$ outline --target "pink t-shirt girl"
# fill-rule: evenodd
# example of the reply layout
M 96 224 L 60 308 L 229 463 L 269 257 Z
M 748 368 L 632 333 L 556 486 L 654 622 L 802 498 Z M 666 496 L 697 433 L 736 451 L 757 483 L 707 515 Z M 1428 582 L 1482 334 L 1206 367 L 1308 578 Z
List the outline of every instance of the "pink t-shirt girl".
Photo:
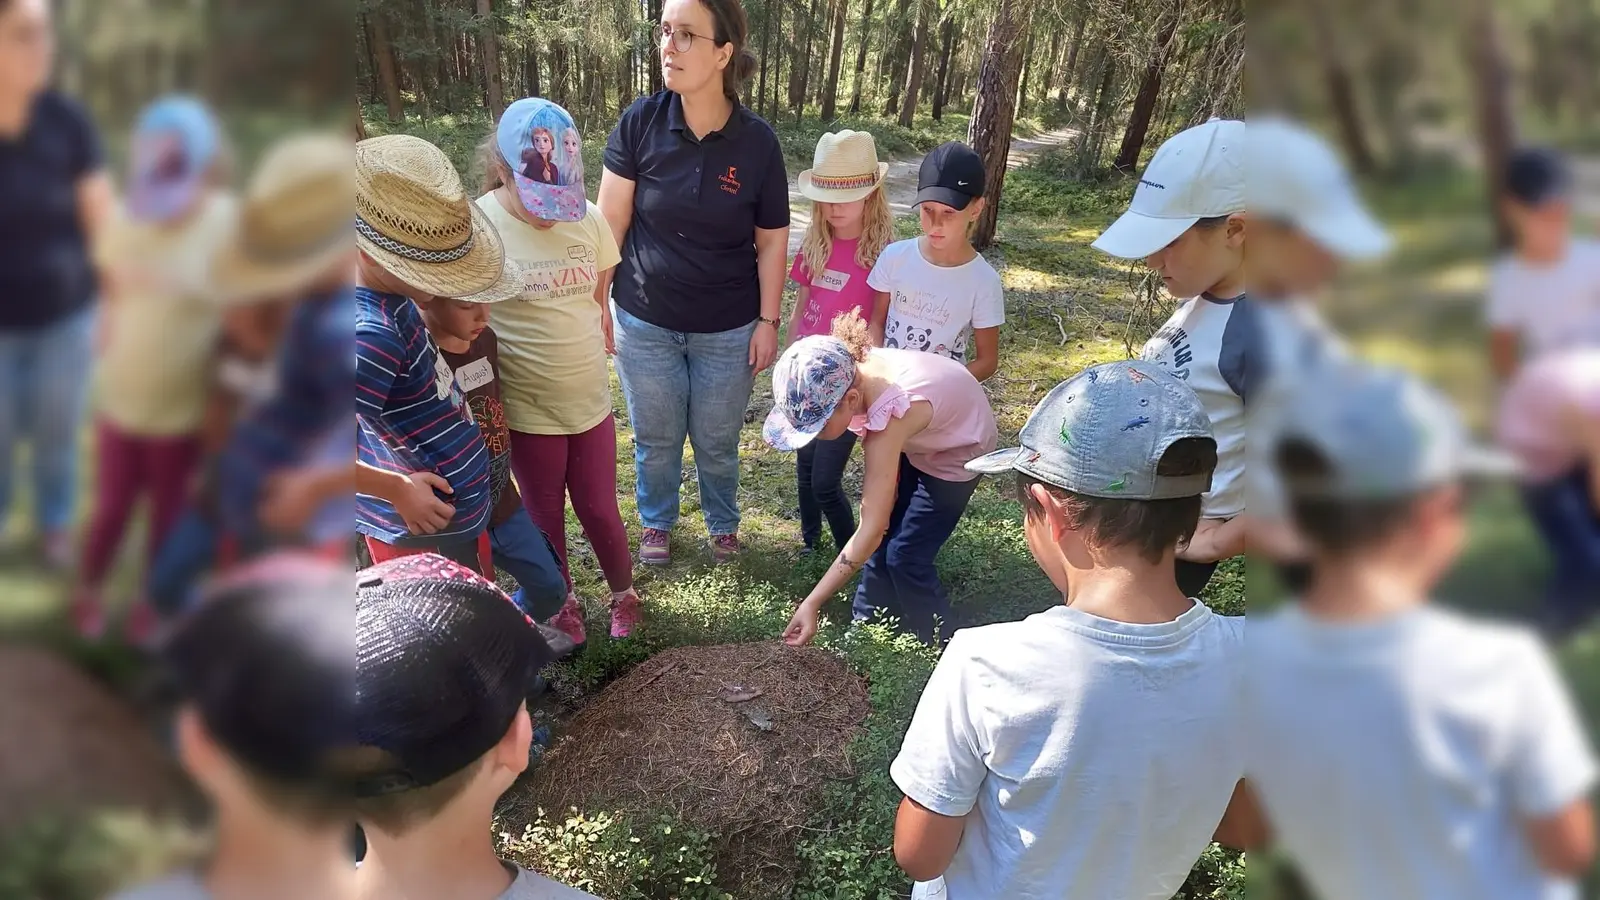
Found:
M 1562 476 L 1582 462 L 1581 437 L 1575 424 L 1579 416 L 1600 417 L 1600 349 L 1582 349 L 1541 357 L 1526 365 L 1508 388 L 1502 400 L 1497 429 L 1500 442 L 1520 458 L 1530 478 L 1536 481 Z
M 871 358 L 887 364 L 892 384 L 872 405 L 865 416 L 856 417 L 849 428 L 859 435 L 884 429 L 891 419 L 905 415 L 914 401 L 929 401 L 933 411 L 929 425 L 905 443 L 903 453 L 917 469 L 938 479 L 963 483 L 979 477 L 963 468 L 967 462 L 993 451 L 999 442 L 996 421 L 985 391 L 964 365 L 941 355 L 908 350 L 874 348 Z
M 798 319 L 796 340 L 802 337 L 828 334 L 836 316 L 858 308 L 863 319 L 870 320 L 873 311 L 875 292 L 867 283 L 870 267 L 863 268 L 855 261 L 859 239 L 835 239 L 828 259 L 822 272 L 814 275 L 807 270 L 803 254 L 797 254 L 791 268 L 790 279 L 796 283 L 812 288 Z

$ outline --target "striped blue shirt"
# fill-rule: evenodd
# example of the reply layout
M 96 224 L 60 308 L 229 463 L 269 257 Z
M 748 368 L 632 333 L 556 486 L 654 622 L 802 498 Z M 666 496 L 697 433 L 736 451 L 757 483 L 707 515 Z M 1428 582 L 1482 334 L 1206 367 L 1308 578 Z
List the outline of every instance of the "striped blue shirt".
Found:
M 391 503 L 373 496 L 357 494 L 357 530 L 385 543 L 403 546 L 434 546 L 447 538 L 475 536 L 485 528 L 490 507 L 489 452 L 465 405 L 463 394 L 429 336 L 418 308 L 406 297 L 357 288 L 355 409 L 358 415 L 358 452 L 361 462 L 389 472 L 434 471 L 446 480 L 454 492 L 441 498 L 455 506 L 454 520 L 437 534 L 417 536 L 410 534 Z

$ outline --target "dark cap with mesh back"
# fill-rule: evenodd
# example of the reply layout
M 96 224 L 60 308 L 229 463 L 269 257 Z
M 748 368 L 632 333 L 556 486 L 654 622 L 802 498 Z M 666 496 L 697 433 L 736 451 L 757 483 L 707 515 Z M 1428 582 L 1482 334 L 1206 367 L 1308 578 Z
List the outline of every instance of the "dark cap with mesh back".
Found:
M 177 623 L 162 645 L 162 661 L 182 699 L 196 708 L 208 732 L 233 758 L 254 772 L 291 785 L 344 784 L 336 760 L 340 752 L 355 746 L 355 626 L 350 604 L 351 570 L 293 555 L 266 558 L 212 586 L 201 603 Z
M 356 796 L 380 796 L 435 784 L 467 767 L 494 747 L 504 736 L 535 684 L 536 673 L 554 657 L 535 625 L 500 588 L 475 573 L 434 553 L 397 558 L 358 573 L 356 608 L 356 697 L 359 744 L 384 751 L 394 762 L 389 768 L 365 773 L 355 783 Z

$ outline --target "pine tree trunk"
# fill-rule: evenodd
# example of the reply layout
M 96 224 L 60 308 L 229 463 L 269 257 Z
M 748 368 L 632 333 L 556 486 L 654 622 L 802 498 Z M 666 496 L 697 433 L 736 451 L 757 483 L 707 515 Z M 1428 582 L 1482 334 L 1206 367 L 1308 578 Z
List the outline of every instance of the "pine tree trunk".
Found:
M 1321 52 L 1324 79 L 1329 101 L 1349 163 L 1354 171 L 1361 174 L 1370 174 L 1375 168 L 1375 163 L 1357 107 L 1352 79 L 1335 26 L 1322 0 L 1307 0 L 1306 4 L 1312 23 L 1321 38 L 1315 43 Z
M 832 122 L 836 116 L 837 106 L 838 83 L 841 68 L 849 0 L 834 0 L 833 34 L 828 73 L 822 101 L 821 118 L 824 123 Z
M 504 110 L 505 104 L 498 37 L 498 22 L 494 14 L 493 0 L 476 0 L 476 10 L 480 20 L 479 45 L 482 53 L 485 76 L 488 108 L 493 120 L 497 122 Z
M 967 142 L 984 160 L 987 178 L 986 205 L 978 221 L 973 243 L 980 250 L 986 249 L 993 243 L 1005 179 L 1015 113 L 1015 86 L 1021 65 L 1022 33 L 1032 6 L 1030 0 L 999 0 L 999 8 L 986 38 L 984 55 L 978 77 L 978 92 L 974 104 Z
M 530 42 L 525 51 L 524 73 L 525 89 L 529 97 L 542 97 L 542 87 L 540 73 L 540 64 L 538 46 L 536 42 Z
M 910 0 L 899 0 L 890 26 L 892 30 L 899 26 L 897 36 L 892 45 L 893 49 L 886 63 L 889 70 L 890 86 L 882 115 L 887 118 L 897 116 L 900 97 L 905 82 L 911 29 L 906 26 Z
M 363 43 L 367 51 L 368 73 L 368 102 L 374 105 L 384 99 L 381 90 L 378 69 L 378 58 L 375 51 L 371 28 L 371 22 L 369 16 L 362 16 L 360 23 L 364 39 Z
M 771 56 L 771 44 L 773 29 L 772 17 L 774 11 L 769 4 L 763 15 L 763 24 L 761 38 L 761 57 L 759 71 L 756 103 L 754 107 L 759 115 L 770 118 L 770 114 L 766 110 L 766 103 L 769 63 Z
M 854 70 L 854 80 L 849 111 L 850 115 L 859 115 L 861 106 L 863 83 L 871 33 L 870 28 L 874 0 L 866 0 L 860 31 L 860 42 Z
M 926 64 L 927 50 L 930 44 L 931 10 L 934 0 L 920 0 L 916 32 L 911 53 L 911 67 L 904 98 L 901 107 L 898 121 L 901 126 L 907 128 L 912 127 L 921 92 Z
M 1057 68 L 1060 62 L 1061 42 L 1061 31 L 1052 27 L 1049 47 L 1040 93 L 1043 100 L 1048 101 L 1057 76 Z
M 1475 102 L 1488 194 L 1493 212 L 1497 245 L 1503 250 L 1512 244 L 1512 231 L 1499 198 L 1503 195 L 1503 175 L 1515 138 L 1514 122 L 1509 103 L 1510 75 L 1493 5 L 1487 0 L 1473 0 L 1470 11 L 1468 55 L 1474 77 Z
M 820 11 L 820 0 L 812 0 L 806 22 L 803 52 L 799 64 L 799 74 L 798 91 L 794 97 L 794 110 L 797 123 L 803 120 L 807 97 L 807 92 L 811 82 L 814 41 L 817 31 L 817 21 Z
M 657 32 L 653 30 L 660 22 L 662 13 L 662 0 L 647 0 L 649 12 L 649 21 L 652 37 L 646 56 L 649 75 L 649 89 L 652 94 L 658 93 L 664 90 L 664 85 L 660 57 L 660 40 Z
M 1168 15 L 1152 48 L 1150 59 L 1140 84 L 1113 168 L 1124 173 L 1134 171 L 1141 154 L 1160 92 L 1162 78 L 1171 50 L 1182 7 L 1175 7 Z
M 1033 67 L 1034 35 L 1030 30 L 1023 53 L 1023 59 L 1021 81 L 1018 93 L 1017 110 L 1017 115 L 1025 115 L 1027 108 L 1028 90 Z
M 1068 56 L 1058 96 L 1057 109 L 1064 114 L 1067 110 L 1070 89 L 1076 85 L 1076 69 L 1088 18 L 1088 13 L 1086 9 L 1080 13 L 1069 47 Z
M 942 27 L 940 60 L 937 73 L 932 112 L 933 119 L 937 122 L 941 121 L 948 94 L 950 65 L 955 31 L 954 13 L 946 13 Z
M 378 67 L 378 78 L 386 101 L 388 122 L 398 124 L 405 121 L 404 107 L 393 49 L 389 37 L 386 15 L 382 10 L 374 9 L 370 18 L 373 45 Z

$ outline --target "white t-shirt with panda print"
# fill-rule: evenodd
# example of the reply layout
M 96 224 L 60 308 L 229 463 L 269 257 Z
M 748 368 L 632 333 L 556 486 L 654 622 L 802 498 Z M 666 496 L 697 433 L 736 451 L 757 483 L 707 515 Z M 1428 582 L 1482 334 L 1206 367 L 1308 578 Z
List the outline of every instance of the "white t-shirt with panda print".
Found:
M 885 330 L 885 347 L 935 352 L 965 364 L 966 352 L 973 330 L 1000 326 L 1006 321 L 1001 277 L 981 255 L 960 266 L 949 267 L 933 265 L 922 255 L 919 238 L 890 244 L 879 257 L 867 280 L 870 288 L 890 295 Z

